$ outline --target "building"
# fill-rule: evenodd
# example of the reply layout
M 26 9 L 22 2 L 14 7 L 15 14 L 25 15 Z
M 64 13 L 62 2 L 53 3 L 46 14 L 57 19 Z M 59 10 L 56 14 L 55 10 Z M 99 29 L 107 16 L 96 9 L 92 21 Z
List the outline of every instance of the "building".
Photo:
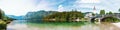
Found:
M 93 12 L 94 14 L 98 13 L 96 11 L 96 7 L 94 5 Z
M 85 18 L 89 18 L 93 17 L 92 12 L 87 12 L 84 14 L 87 14 L 83 17 Z
M 94 5 L 93 12 L 88 12 L 84 13 L 86 14 L 84 18 L 91 18 L 95 15 L 92 14 L 95 13 L 93 14 L 98 13 L 96 11 L 96 7 Z

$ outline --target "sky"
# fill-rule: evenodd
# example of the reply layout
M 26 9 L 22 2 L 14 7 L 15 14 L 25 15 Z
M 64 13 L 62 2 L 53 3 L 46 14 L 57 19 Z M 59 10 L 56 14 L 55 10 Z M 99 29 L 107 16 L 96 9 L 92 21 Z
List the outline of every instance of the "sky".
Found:
M 96 12 L 99 13 L 99 11 L 104 9 L 106 12 L 112 11 L 113 12 L 118 12 L 119 7 L 120 8 L 119 4 L 120 6 L 120 0 L 0 0 L 0 9 L 1 9 L 6 13 L 4 14 L 10 15 L 14 15 L 19 16 L 24 15 L 28 12 L 38 11 L 42 10 L 49 11 L 60 11 L 58 12 L 67 11 L 71 11 L 73 9 L 77 9 L 77 11 L 88 12 L 92 12 L 93 10 L 94 5 L 96 8 Z

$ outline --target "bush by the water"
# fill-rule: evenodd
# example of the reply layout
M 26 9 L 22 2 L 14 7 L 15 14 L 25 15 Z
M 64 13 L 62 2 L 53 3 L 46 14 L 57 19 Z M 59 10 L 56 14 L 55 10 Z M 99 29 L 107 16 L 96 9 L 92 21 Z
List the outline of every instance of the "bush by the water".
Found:
M 5 21 L 1 20 L 0 21 L 0 30 L 5 29 L 6 29 L 7 24 L 6 23 Z

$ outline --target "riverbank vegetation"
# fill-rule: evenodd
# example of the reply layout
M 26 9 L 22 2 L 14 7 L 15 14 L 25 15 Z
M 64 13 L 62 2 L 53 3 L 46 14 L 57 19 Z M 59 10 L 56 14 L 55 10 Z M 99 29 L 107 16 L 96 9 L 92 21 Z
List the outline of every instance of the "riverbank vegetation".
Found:
M 13 19 L 14 18 L 10 18 L 8 17 L 3 13 L 5 12 L 0 9 L 0 30 L 5 30 L 8 23 L 9 24 Z
M 28 19 L 28 25 L 32 25 L 32 26 L 39 26 L 40 27 L 40 26 L 80 26 L 86 24 L 86 22 L 89 24 L 91 23 L 90 21 L 91 19 L 90 18 L 92 18 L 94 16 L 100 17 L 105 15 L 112 15 L 112 14 L 115 14 L 114 13 L 110 11 L 111 12 L 105 13 L 105 10 L 101 10 L 99 14 L 91 14 L 91 13 L 93 13 L 93 12 L 90 12 L 90 13 L 84 13 L 79 11 L 64 11 L 64 12 L 57 12 L 57 11 L 37 11 L 37 12 L 34 12 L 27 14 L 28 17 L 27 18 Z M 113 22 L 120 22 L 118 18 L 114 18 L 114 17 L 106 17 L 105 18 L 101 20 L 101 22 L 108 22 L 108 23 L 113 23 Z M 88 16 L 89 16 L 89 14 L 91 14 L 92 16 L 85 18 L 86 14 L 88 14 Z M 99 19 L 97 20 L 98 21 Z M 34 18 L 34 17 L 36 17 Z M 31 18 L 29 19 L 29 18 Z M 88 20 L 86 21 L 86 20 Z M 98 15 L 98 16 L 97 15 Z M 99 16 L 100 15 L 100 16 Z
M 69 12 L 59 12 L 49 15 L 45 17 L 44 17 L 43 21 L 46 21 L 44 22 L 48 21 L 61 22 L 67 22 L 76 21 L 78 19 L 79 20 L 83 18 L 84 18 L 84 14 L 81 12 L 75 11 L 71 11 Z
M 40 22 L 74 22 L 85 21 L 89 21 L 90 19 L 89 18 L 91 17 L 85 18 L 83 17 L 85 17 L 87 13 L 83 13 L 79 11 L 66 11 L 62 12 L 52 11 L 36 11 L 38 12 L 33 12 L 26 15 L 27 16 L 29 16 L 27 18 L 29 22 L 35 22 L 33 21 Z M 105 13 L 105 10 L 101 10 L 99 14 L 95 14 L 89 15 L 87 16 L 92 16 L 90 17 L 94 16 L 101 17 L 99 15 L 105 16 L 103 15 L 112 15 L 113 13 L 111 11 L 107 13 Z M 110 19 L 109 21 L 113 21 L 111 19 L 112 19 L 113 18 L 115 22 L 116 21 L 119 19 L 113 17 L 112 18 L 108 18 L 106 19 Z M 118 19 L 116 20 L 114 19 Z M 92 13 L 92 12 L 91 11 L 91 13 Z M 98 15 L 99 16 L 97 16 L 97 15 Z M 35 18 L 34 19 L 34 17 L 35 17 Z M 29 20 L 29 18 L 30 18 L 30 19 Z M 106 20 L 106 21 L 107 21 L 107 20 Z

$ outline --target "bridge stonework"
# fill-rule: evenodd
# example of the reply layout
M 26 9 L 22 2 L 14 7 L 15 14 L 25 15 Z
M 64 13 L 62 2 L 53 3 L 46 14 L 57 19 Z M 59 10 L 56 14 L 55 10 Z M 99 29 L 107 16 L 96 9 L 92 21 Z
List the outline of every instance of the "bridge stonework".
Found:
M 120 19 L 119 15 L 120 15 L 120 14 L 116 14 L 118 15 L 114 14 L 110 14 L 112 15 L 105 15 L 95 16 L 90 19 L 90 21 L 95 23 L 95 21 L 97 21 L 97 23 L 101 23 L 101 19 L 102 20 L 107 17 L 114 17 Z M 98 20 L 96 20 L 96 19 L 97 19 Z

